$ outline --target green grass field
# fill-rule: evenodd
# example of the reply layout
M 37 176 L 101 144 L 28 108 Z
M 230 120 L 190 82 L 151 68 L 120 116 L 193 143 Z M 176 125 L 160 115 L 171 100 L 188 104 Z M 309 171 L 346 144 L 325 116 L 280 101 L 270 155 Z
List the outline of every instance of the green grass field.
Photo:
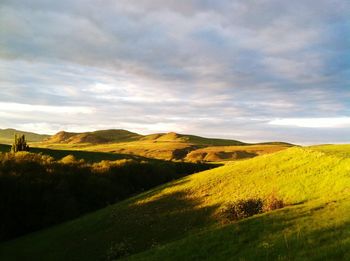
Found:
M 341 144 L 337 145 L 323 145 L 311 146 L 310 149 L 312 149 L 316 151 L 320 151 L 329 155 L 333 155 L 338 156 L 345 158 L 349 158 L 350 156 L 350 144 Z
M 123 248 L 129 255 L 124 258 L 130 260 L 350 260 L 350 158 L 331 153 L 332 149 L 299 148 L 295 147 L 272 154 L 260 156 L 252 159 L 229 163 L 222 167 L 191 175 L 67 223 L 14 240 L 0 244 L 0 260 L 104 260 L 111 250 Z M 221 208 L 227 203 L 240 199 L 268 197 L 272 192 L 289 204 L 285 208 L 251 217 L 232 224 L 224 223 L 220 214 Z

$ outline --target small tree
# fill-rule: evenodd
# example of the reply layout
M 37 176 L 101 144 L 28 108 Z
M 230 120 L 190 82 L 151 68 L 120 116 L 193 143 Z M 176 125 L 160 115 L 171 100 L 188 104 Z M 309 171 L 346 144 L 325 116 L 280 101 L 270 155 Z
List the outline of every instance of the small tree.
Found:
M 15 141 L 13 145 L 12 144 L 11 152 L 15 152 L 24 151 L 29 151 L 29 146 L 27 144 L 25 139 L 25 135 L 21 135 L 20 137 L 17 137 L 17 135 L 15 135 Z

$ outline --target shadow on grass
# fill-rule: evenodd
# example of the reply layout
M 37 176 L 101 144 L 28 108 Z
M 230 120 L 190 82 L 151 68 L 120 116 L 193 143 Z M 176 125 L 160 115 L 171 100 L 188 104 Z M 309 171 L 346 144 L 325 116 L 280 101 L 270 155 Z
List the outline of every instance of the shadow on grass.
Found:
M 114 211 L 111 216 L 114 223 L 122 225 L 117 227 L 117 236 L 113 241 L 112 237 L 110 240 L 114 242 L 126 242 L 130 247 L 130 254 L 140 252 L 150 248 L 176 240 L 181 239 L 189 233 L 194 231 L 207 225 L 213 224 L 215 221 L 213 217 L 214 212 L 218 206 L 204 207 L 200 207 L 201 201 L 196 199 L 190 199 L 185 192 L 176 192 L 157 196 L 157 191 L 151 195 L 149 194 L 147 198 L 155 196 L 152 200 L 140 203 L 130 204 L 125 214 L 118 211 Z M 179 185 L 187 181 L 181 181 L 174 185 Z
M 122 159 L 127 159 L 144 160 L 148 158 L 131 155 L 117 153 L 95 152 L 90 151 L 72 150 L 66 150 L 42 148 L 34 147 L 30 147 L 30 152 L 37 153 L 41 153 L 45 155 L 48 155 L 52 157 L 56 160 L 60 160 L 62 158 L 66 156 L 71 155 L 78 159 L 83 159 L 88 162 L 99 162 L 103 160 L 108 160 L 112 161 Z M 11 148 L 11 145 L 0 144 L 0 152 L 10 152 Z
M 105 260 L 111 245 L 126 243 L 128 247 L 128 254 L 133 254 L 183 238 L 192 232 L 215 222 L 212 215 L 217 206 L 207 207 L 200 207 L 201 201 L 189 198 L 187 192 L 178 192 L 166 194 L 160 194 L 165 187 L 183 184 L 187 180 L 182 180 L 160 187 L 153 191 L 149 192 L 94 213 L 87 215 L 80 219 L 75 220 L 21 238 L 6 242 L 0 246 L 0 260 L 99 260 Z M 140 200 L 148 198 L 155 196 L 152 200 L 141 203 L 136 203 Z
M 350 238 L 350 228 L 349 219 L 343 223 L 341 220 L 336 220 L 345 208 L 341 211 L 333 214 L 331 209 L 314 207 L 310 208 L 303 206 L 296 206 L 282 209 L 267 214 L 254 216 L 242 221 L 207 231 L 202 232 L 179 241 L 146 252 L 139 255 L 132 256 L 126 260 L 248 260 L 349 260 Z M 319 215 L 314 215 L 317 210 Z

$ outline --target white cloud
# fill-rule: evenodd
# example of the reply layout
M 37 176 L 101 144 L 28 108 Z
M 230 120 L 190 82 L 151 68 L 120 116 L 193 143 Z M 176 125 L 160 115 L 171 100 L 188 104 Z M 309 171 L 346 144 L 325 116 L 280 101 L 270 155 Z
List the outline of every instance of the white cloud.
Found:
M 38 112 L 46 114 L 48 113 L 51 114 L 90 114 L 94 112 L 94 109 L 90 107 L 76 106 L 63 106 L 41 105 L 35 105 L 18 103 L 4 102 L 0 102 L 0 110 L 3 112 L 15 112 L 19 113 L 24 112 Z
M 110 93 L 115 87 L 111 85 L 103 83 L 98 82 L 90 86 L 89 87 L 87 90 L 93 93 L 100 94 Z
M 278 119 L 272 120 L 268 122 L 268 123 L 272 125 L 287 126 L 299 127 L 308 128 L 339 128 L 350 127 L 350 117 L 333 117 L 331 118 L 296 118 Z

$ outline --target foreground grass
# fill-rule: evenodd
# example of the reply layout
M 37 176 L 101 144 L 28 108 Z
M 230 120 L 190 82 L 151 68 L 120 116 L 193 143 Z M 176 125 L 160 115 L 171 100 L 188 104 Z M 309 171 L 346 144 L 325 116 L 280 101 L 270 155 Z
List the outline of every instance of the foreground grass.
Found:
M 127 260 L 232 260 L 350 260 L 350 225 L 349 221 L 350 203 L 350 198 L 341 198 L 327 203 L 318 201 L 312 202 L 306 204 L 293 206 L 269 213 L 252 217 L 234 224 L 212 228 L 166 245 L 156 247 L 150 250 L 124 259 Z
M 285 260 L 303 259 L 320 260 L 346 260 L 349 256 L 349 229 L 350 159 L 309 149 L 293 148 L 273 154 L 261 156 L 253 159 L 231 163 L 219 168 L 195 174 L 157 188 L 128 200 L 59 226 L 8 242 L 0 244 L 0 260 L 103 260 L 112 246 L 123 244 L 127 245 L 128 259 L 143 260 L 266 260 L 276 259 Z M 255 216 L 234 224 L 222 224 L 220 209 L 225 203 L 241 199 L 268 197 L 271 193 L 275 193 L 291 206 L 283 209 Z
M 350 158 L 350 144 L 340 144 L 336 145 L 320 145 L 308 147 L 313 150 L 322 152 L 327 154 L 341 157 L 346 158 Z

